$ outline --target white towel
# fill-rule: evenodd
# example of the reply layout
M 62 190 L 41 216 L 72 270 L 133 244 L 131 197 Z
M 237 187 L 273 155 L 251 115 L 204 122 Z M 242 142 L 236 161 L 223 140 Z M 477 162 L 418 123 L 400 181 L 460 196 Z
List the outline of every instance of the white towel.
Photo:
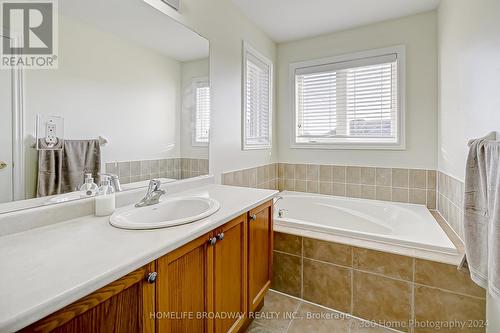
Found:
M 464 237 L 467 260 L 472 280 L 480 286 L 486 289 L 493 295 L 500 298 L 500 142 L 492 140 L 494 136 L 489 136 L 471 142 L 467 161 L 464 198 Z

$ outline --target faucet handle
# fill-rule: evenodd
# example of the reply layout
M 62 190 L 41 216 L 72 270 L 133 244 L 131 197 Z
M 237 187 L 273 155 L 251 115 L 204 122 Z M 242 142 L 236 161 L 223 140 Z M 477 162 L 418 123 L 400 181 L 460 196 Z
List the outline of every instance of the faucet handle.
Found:
M 158 179 L 151 179 L 149 185 L 148 192 L 151 192 L 160 190 L 161 185 L 161 181 Z

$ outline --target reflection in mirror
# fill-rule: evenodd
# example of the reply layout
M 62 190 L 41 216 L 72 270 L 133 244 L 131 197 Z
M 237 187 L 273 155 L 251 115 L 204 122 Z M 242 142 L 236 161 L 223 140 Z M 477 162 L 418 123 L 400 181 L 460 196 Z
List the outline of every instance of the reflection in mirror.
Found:
M 166 182 L 207 174 L 210 119 L 209 48 L 207 40 L 140 0 L 65 0 L 59 2 L 58 29 L 58 69 L 1 69 L 0 74 L 0 105 L 2 117 L 0 124 L 0 204 L 0 212 L 76 199 L 92 195 L 90 183 L 99 184 L 104 173 L 109 175 L 117 191 L 146 186 L 151 178 L 159 178 Z M 5 32 L 1 38 L 10 38 Z M 32 199 L 14 203 L 10 201 Z

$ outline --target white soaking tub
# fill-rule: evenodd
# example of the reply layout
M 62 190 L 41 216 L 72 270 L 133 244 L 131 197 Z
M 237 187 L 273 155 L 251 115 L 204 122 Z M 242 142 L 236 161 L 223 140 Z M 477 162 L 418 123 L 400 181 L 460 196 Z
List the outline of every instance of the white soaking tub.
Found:
M 422 205 L 398 203 L 315 194 L 284 191 L 278 195 L 283 198 L 276 202 L 274 216 L 274 227 L 275 231 L 336 242 L 421 258 L 455 264 L 460 260 L 457 249 L 427 208 Z

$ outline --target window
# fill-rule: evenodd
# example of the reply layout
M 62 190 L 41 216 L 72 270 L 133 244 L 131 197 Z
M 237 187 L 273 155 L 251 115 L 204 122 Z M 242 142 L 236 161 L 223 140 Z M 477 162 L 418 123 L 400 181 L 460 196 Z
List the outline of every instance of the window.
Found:
M 404 47 L 389 48 L 330 59 L 291 64 L 294 92 L 294 135 L 292 145 L 296 147 L 303 147 L 341 149 L 404 149 L 404 107 L 403 101 Z
M 272 63 L 244 42 L 243 51 L 243 112 L 242 116 L 243 122 L 242 126 L 243 138 L 243 149 L 269 149 L 271 146 L 271 135 L 272 93 Z
M 194 127 L 192 141 L 192 146 L 204 146 L 208 145 L 209 140 L 210 118 L 210 91 L 208 79 L 204 78 L 205 79 L 193 79 L 193 90 L 195 102 L 193 117 L 193 123 Z

